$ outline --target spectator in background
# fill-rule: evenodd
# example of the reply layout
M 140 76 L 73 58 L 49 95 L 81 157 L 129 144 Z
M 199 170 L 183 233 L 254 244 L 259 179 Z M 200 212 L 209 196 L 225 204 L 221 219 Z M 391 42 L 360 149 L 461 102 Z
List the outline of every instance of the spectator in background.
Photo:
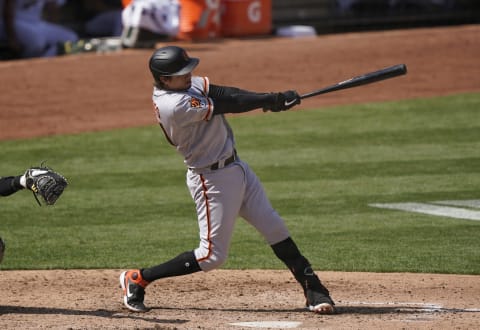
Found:
M 178 35 L 180 24 L 180 8 L 181 10 L 180 0 L 132 0 L 127 4 L 128 1 L 122 1 L 125 6 L 122 12 L 122 18 L 123 30 L 121 38 L 124 47 L 153 47 L 158 40 L 166 41 L 174 39 Z
M 0 0 L 0 41 L 6 43 L 9 49 L 19 58 L 50 57 L 59 55 L 59 51 L 62 44 L 69 41 L 74 42 L 78 41 L 78 36 L 76 32 L 64 26 L 44 20 L 44 10 L 52 10 L 59 6 L 63 6 L 66 0 Z
M 122 33 L 123 26 L 122 23 L 122 10 L 123 8 L 121 0 L 105 0 L 101 1 L 95 0 L 83 0 L 83 6 L 88 18 L 85 24 L 84 31 L 87 37 L 119 37 Z

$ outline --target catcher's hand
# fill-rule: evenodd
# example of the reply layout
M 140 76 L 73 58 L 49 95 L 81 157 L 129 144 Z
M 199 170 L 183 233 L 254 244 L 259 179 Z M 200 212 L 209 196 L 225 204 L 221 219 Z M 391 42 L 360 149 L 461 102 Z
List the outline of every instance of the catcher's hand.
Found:
M 4 255 L 5 249 L 6 246 L 4 241 L 3 241 L 1 237 L 0 240 L 0 262 L 1 264 Z
M 41 166 L 39 167 L 32 167 L 25 172 L 26 183 L 27 189 L 32 191 L 39 205 L 41 204 L 37 196 L 40 195 L 47 205 L 53 205 L 61 195 L 68 184 L 67 180 L 62 175 L 47 167 Z

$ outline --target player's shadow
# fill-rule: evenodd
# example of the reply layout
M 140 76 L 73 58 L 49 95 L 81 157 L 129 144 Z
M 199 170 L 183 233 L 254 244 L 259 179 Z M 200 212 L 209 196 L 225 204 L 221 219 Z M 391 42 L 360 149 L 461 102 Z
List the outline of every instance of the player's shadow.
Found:
M 419 307 L 393 306 L 344 306 L 336 308 L 336 314 L 362 314 L 367 315 L 398 314 L 418 314 L 422 313 L 433 312 L 431 310 L 427 310 L 424 308 Z
M 424 306 L 336 306 L 334 314 L 363 314 L 367 315 L 398 314 L 430 314 L 436 312 L 458 313 L 460 312 L 469 313 L 473 312 L 476 313 L 480 313 L 480 311 L 474 310 L 467 310 L 452 308 L 428 308 Z M 155 310 L 164 310 L 205 311 L 234 312 L 239 312 L 256 314 L 267 313 L 292 313 L 305 312 L 312 313 L 305 308 L 283 309 L 276 309 L 230 308 L 216 308 L 210 307 L 206 308 L 196 307 L 188 307 L 182 308 L 157 306 L 150 309 Z
M 0 316 L 7 314 L 18 314 L 41 315 L 56 315 L 79 316 L 88 316 L 101 317 L 111 319 L 130 319 L 159 324 L 183 324 L 191 321 L 189 320 L 174 319 L 175 320 L 144 317 L 137 314 L 122 314 L 117 311 L 113 311 L 101 309 L 95 310 L 80 310 L 61 308 L 35 307 L 11 306 L 4 306 L 0 305 Z

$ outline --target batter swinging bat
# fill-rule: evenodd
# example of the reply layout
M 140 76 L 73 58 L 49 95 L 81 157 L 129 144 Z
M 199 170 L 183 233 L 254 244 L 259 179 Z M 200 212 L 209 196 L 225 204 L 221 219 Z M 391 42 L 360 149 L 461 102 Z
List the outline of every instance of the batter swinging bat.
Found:
M 407 72 L 407 68 L 405 64 L 400 64 L 389 67 L 376 71 L 357 76 L 330 86 L 305 94 L 301 95 L 301 99 L 309 98 L 314 96 L 331 92 L 368 84 L 387 79 L 406 74 Z

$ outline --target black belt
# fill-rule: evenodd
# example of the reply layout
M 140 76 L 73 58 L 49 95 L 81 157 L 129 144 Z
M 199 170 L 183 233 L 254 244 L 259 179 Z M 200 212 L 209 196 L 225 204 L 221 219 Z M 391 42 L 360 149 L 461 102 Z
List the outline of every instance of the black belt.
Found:
M 225 159 L 223 167 L 225 167 L 234 162 L 236 158 L 236 151 L 234 151 L 234 153 L 229 158 Z M 221 162 L 216 162 L 218 163 L 215 163 L 210 166 L 210 170 L 215 170 L 219 169 L 220 163 Z

